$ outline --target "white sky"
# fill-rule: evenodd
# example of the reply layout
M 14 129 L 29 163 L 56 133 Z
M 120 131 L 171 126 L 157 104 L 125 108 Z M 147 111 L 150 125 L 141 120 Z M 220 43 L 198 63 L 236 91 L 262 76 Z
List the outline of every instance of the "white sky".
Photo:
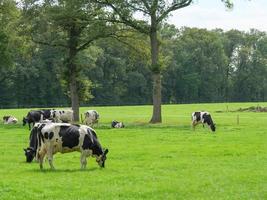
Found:
M 234 29 L 242 30 L 247 31 L 252 28 L 267 32 L 267 0 L 233 0 L 234 4 L 233 10 L 227 10 L 221 0 L 196 0 L 195 3 L 187 7 L 173 12 L 171 17 L 169 17 L 168 22 L 175 25 L 179 28 L 183 26 L 192 27 L 205 28 L 210 29 L 221 28 L 225 30 Z

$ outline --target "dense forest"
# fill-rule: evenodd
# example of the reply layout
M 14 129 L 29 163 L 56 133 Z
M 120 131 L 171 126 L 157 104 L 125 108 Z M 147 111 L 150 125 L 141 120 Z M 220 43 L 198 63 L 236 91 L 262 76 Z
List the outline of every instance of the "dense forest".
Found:
M 225 31 L 218 29 L 210 30 L 184 27 L 180 28 L 164 23 L 159 30 L 160 52 L 159 59 L 162 71 L 162 103 L 167 104 L 178 103 L 252 101 L 267 101 L 267 36 L 265 32 L 254 30 L 247 32 L 236 30 Z M 41 107 L 70 106 L 70 92 L 67 85 L 66 60 L 66 50 L 63 46 L 52 44 L 47 42 L 52 36 L 60 42 L 65 36 L 57 30 L 47 33 L 49 28 L 45 22 L 34 16 L 43 12 L 33 13 L 31 9 L 23 7 L 11 1 L 0 1 L 0 108 L 19 107 Z M 115 34 L 117 27 L 111 26 L 112 32 L 107 32 L 101 37 L 97 37 L 82 51 L 77 53 L 75 63 L 79 70 L 78 74 L 79 78 L 78 86 L 81 105 L 125 105 L 152 104 L 152 82 L 150 66 L 149 50 L 146 44 L 150 42 L 148 37 L 136 31 L 126 29 L 122 35 Z M 93 24 L 91 28 L 98 27 L 102 32 L 101 24 Z

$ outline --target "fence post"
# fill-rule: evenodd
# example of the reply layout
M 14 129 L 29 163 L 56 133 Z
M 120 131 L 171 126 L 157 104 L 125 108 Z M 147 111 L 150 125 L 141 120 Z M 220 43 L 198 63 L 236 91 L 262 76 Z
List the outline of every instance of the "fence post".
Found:
M 80 114 L 81 118 L 81 123 L 83 123 L 83 116 L 84 115 Z

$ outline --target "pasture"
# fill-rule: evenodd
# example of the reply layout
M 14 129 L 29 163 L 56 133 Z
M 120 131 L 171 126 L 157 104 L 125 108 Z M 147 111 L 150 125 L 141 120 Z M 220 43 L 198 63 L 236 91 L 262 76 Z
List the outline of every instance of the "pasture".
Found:
M 80 171 L 80 152 L 65 154 L 57 153 L 54 158 L 55 171 L 51 171 L 47 161 L 44 165 L 44 170 L 40 171 L 38 163 L 26 164 L 23 149 L 28 146 L 29 131 L 27 126 L 23 127 L 21 123 L 22 118 L 31 109 L 14 109 L 0 110 L 0 116 L 11 114 L 19 118 L 19 123 L 15 125 L 0 125 L 0 200 L 22 200 L 47 199 L 60 200 L 64 199 L 73 200 L 104 199 L 219 199 L 267 199 L 267 113 L 241 112 L 214 112 L 219 110 L 226 111 L 226 107 L 231 110 L 257 105 L 257 103 L 224 103 L 220 104 L 163 105 L 163 123 L 152 125 L 147 123 L 151 116 L 152 106 L 92 107 L 100 113 L 100 123 L 95 128 L 102 146 L 109 148 L 106 164 L 106 168 L 100 170 L 94 158 L 89 158 L 86 170 Z M 215 135 L 201 125 L 197 125 L 195 133 L 191 130 L 190 123 L 191 112 L 205 109 L 210 112 L 217 127 Z M 126 128 L 122 129 L 110 129 L 110 122 L 114 119 L 125 122 Z M 267 106 L 267 103 L 259 103 L 260 106 Z M 237 122 L 237 115 L 239 115 L 239 126 Z M 83 107 L 81 113 L 88 109 Z

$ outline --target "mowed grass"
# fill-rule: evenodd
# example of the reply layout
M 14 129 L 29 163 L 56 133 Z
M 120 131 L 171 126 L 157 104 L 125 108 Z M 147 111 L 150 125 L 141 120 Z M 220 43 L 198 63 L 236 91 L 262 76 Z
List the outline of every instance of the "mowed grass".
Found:
M 64 154 L 57 153 L 54 158 L 55 171 L 51 171 L 47 161 L 44 165 L 45 169 L 41 172 L 37 163 L 26 164 L 23 148 L 28 146 L 29 130 L 21 125 L 21 118 L 31 109 L 16 109 L 0 110 L 0 116 L 11 114 L 17 117 L 20 121 L 17 125 L 0 125 L 0 200 L 6 200 L 13 199 L 17 200 L 46 199 L 60 200 L 65 199 L 71 200 L 106 199 L 229 199 L 267 199 L 267 113 L 237 112 L 226 112 L 218 113 L 214 111 L 234 110 L 251 106 L 257 106 L 257 103 L 205 104 L 183 105 L 163 105 L 163 123 L 152 125 L 147 123 L 151 116 L 152 106 L 97 107 L 81 108 L 81 113 L 88 109 L 97 109 L 100 114 L 100 123 L 95 128 L 102 146 L 110 149 L 105 169 L 100 169 L 93 158 L 89 158 L 87 169 L 80 171 L 79 152 Z M 191 112 L 200 110 L 208 110 L 212 115 L 218 129 L 215 134 L 199 125 L 194 133 L 190 128 Z M 114 119 L 122 121 L 127 125 L 125 129 L 110 129 L 110 122 Z M 259 103 L 260 106 L 267 106 L 267 103 Z M 239 126 L 237 122 L 237 115 L 239 115 Z

